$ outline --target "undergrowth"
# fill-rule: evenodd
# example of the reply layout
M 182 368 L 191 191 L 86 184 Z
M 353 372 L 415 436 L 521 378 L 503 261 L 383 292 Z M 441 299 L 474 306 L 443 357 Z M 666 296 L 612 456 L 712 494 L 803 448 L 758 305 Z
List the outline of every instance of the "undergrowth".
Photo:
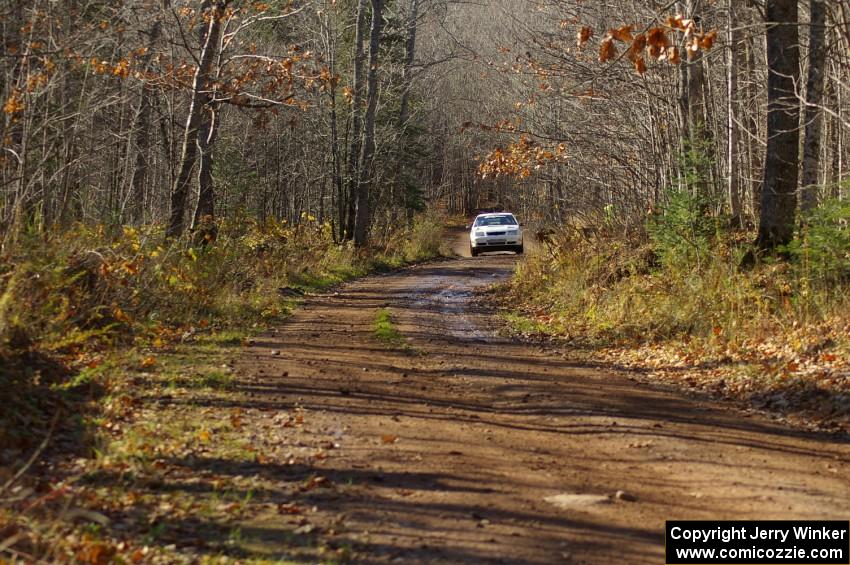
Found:
M 587 230 L 561 229 L 538 253 L 519 265 L 516 277 L 506 286 L 512 326 L 523 333 L 557 335 L 598 354 L 613 356 L 624 365 L 673 370 L 686 379 L 705 369 L 712 373 L 715 384 L 722 381 L 721 392 L 774 398 L 776 392 L 803 388 L 817 397 L 819 418 L 850 416 L 850 366 L 850 238 L 847 223 L 850 207 L 847 202 L 827 202 L 806 223 L 781 259 L 766 257 L 752 269 L 741 269 L 741 261 L 755 235 L 728 230 L 721 219 L 707 217 L 698 201 L 686 196 L 672 198 L 669 206 L 650 219 L 642 235 L 625 237 L 601 230 L 590 236 Z M 800 401 L 776 396 L 776 403 L 786 404 Z
M 420 217 L 409 230 L 397 232 L 367 251 L 334 242 L 330 226 L 307 217 L 297 226 L 275 221 L 260 223 L 248 219 L 221 224 L 216 241 L 199 247 L 183 240 L 166 245 L 160 228 L 141 229 L 126 227 L 116 230 L 81 225 L 61 233 L 25 238 L 2 255 L 0 271 L 0 393 L 5 407 L 0 417 L 0 449 L 9 449 L 1 464 L 38 442 L 52 415 L 69 402 L 93 402 L 107 376 L 103 365 L 115 349 L 165 345 L 198 331 L 257 328 L 288 313 L 299 295 L 377 270 L 386 270 L 440 254 L 441 224 L 436 218 Z
M 252 492 L 233 500 L 226 498 L 235 478 L 204 476 L 209 485 L 191 495 L 157 491 L 165 469 L 184 473 L 180 460 L 203 450 L 219 460 L 255 464 L 272 462 L 270 453 L 259 453 L 243 432 L 242 409 L 221 410 L 210 406 L 232 404 L 238 392 L 233 363 L 255 334 L 290 312 L 302 295 L 359 276 L 433 258 L 441 253 L 442 223 L 434 217 L 423 217 L 367 250 L 333 242 L 330 227 L 305 216 L 303 224 L 240 222 L 221 225 L 216 241 L 197 247 L 184 240 L 166 245 L 160 229 L 122 228 L 116 232 L 83 226 L 53 236 L 26 238 L 3 255 L 0 264 L 0 511 L 0 563 L 8 556 L 13 562 L 227 562 L 226 555 L 240 555 L 241 541 L 229 524 L 248 509 Z M 200 514 L 191 527 L 208 537 L 193 539 L 195 558 L 186 558 L 174 542 L 186 542 L 177 525 L 189 515 Z M 314 547 L 323 562 L 335 562 L 345 549 Z M 162 507 L 173 508 L 166 515 L 183 517 L 170 522 L 158 513 Z M 282 426 L 300 426 L 300 412 Z M 134 519 L 137 506 L 147 518 Z M 387 332 L 397 331 L 387 316 Z M 293 459 L 284 453 L 277 465 Z M 264 485 L 260 492 L 270 493 L 273 485 Z

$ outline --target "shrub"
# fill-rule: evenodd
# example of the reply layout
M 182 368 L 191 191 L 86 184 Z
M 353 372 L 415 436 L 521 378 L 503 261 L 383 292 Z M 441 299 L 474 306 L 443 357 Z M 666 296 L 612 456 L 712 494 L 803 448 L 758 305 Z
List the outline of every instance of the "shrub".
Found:
M 432 215 L 423 215 L 416 218 L 410 231 L 409 237 L 405 238 L 403 253 L 405 259 L 409 261 L 417 261 L 438 256 L 442 254 L 442 245 L 444 240 L 443 233 L 443 222 Z
M 804 220 L 799 236 L 788 247 L 788 251 L 798 267 L 801 276 L 817 284 L 833 284 L 850 279 L 850 200 L 830 200 L 809 214 Z
M 647 231 L 662 264 L 669 266 L 681 266 L 695 264 L 699 267 L 703 264 L 710 251 L 712 243 L 716 239 L 720 220 L 709 213 L 713 207 L 712 199 L 705 195 L 696 195 L 688 191 L 670 192 L 666 205 L 647 222 Z

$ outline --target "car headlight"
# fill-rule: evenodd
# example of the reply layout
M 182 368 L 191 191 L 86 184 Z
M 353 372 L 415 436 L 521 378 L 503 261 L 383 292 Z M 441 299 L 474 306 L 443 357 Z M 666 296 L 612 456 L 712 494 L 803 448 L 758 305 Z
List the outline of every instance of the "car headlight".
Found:
M 518 230 L 516 229 L 512 229 L 507 231 L 507 235 L 516 235 L 518 234 Z
M 478 237 L 483 237 L 487 234 L 482 230 L 476 230 L 475 232 L 475 236 Z

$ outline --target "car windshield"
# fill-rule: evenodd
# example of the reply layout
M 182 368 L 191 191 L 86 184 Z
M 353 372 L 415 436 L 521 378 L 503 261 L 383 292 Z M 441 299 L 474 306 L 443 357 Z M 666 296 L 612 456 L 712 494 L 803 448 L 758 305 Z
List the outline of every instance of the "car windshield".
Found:
M 486 216 L 477 218 L 475 224 L 476 227 L 489 226 L 500 226 L 517 225 L 516 219 L 511 215 L 502 215 L 498 216 Z

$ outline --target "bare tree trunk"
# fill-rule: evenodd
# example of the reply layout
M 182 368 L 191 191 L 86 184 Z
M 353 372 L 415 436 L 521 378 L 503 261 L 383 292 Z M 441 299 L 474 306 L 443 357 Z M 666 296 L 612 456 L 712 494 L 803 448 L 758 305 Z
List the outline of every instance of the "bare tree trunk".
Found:
M 199 187 L 198 200 L 194 213 L 191 231 L 196 233 L 196 241 L 205 242 L 214 240 L 216 235 L 215 220 L 215 192 L 212 174 L 213 160 L 213 154 L 212 150 L 219 127 L 220 114 L 215 108 L 209 106 L 204 109 L 204 118 L 198 130 L 197 141 L 200 165 L 198 179 Z
M 412 85 L 412 67 L 414 62 L 416 41 L 417 25 L 419 6 L 419 0 L 411 0 L 411 7 L 407 25 L 407 35 L 405 47 L 405 52 L 404 65 L 402 71 L 402 91 L 400 103 L 399 118 L 400 127 L 404 128 L 409 118 L 409 96 Z
M 727 69 L 728 74 L 727 83 L 727 118 L 727 144 L 728 190 L 733 226 L 739 228 L 743 227 L 743 215 L 741 197 L 740 174 L 738 148 L 739 133 L 738 128 L 739 113 L 738 94 L 738 73 L 739 61 L 738 50 L 740 42 L 740 32 L 736 15 L 735 4 L 736 0 L 728 0 L 728 25 L 729 57 Z
M 15 159 L 17 167 L 13 175 L 13 190 L 10 204 L 7 209 L 9 210 L 8 226 L 4 235 L 4 244 L 8 241 L 15 242 L 25 222 L 26 211 L 30 205 L 28 201 L 29 163 L 29 139 L 31 120 L 30 111 L 27 107 L 19 118 L 12 120 L 12 114 L 4 111 L 4 146 L 8 137 L 11 146 L 17 148 L 18 155 Z M 30 57 L 30 46 L 33 39 L 33 30 L 27 32 L 23 26 L 25 19 L 24 2 L 13 2 L 13 11 L 9 14 L 12 22 L 17 23 L 12 39 L 15 43 L 25 46 L 19 59 L 13 64 L 8 83 L 3 89 L 10 87 L 19 100 L 23 95 L 26 105 L 25 84 Z
M 405 134 L 407 130 L 407 123 L 409 119 L 409 106 L 410 92 L 412 88 L 412 69 L 415 57 L 417 24 L 419 9 L 419 0 L 411 0 L 410 12 L 408 16 L 404 63 L 402 71 L 402 90 L 399 114 L 400 141 L 399 155 L 404 156 L 408 138 Z M 397 205 L 403 205 L 406 209 L 408 221 L 412 220 L 412 213 L 407 204 L 407 164 L 402 160 L 395 185 L 396 197 L 391 200 L 390 204 L 393 208 L 391 214 Z
M 689 92 L 689 82 L 688 63 L 686 57 L 682 57 L 679 66 L 679 88 L 678 105 L 680 132 L 680 140 L 684 141 L 690 138 L 691 126 L 689 118 L 690 113 Z M 679 13 L 686 13 L 686 3 L 679 1 L 676 6 Z M 684 183 L 681 182 L 682 174 L 681 168 L 679 168 L 680 189 Z M 685 150 L 684 144 L 678 148 L 680 152 Z
M 841 171 L 841 133 L 842 125 L 840 119 L 841 98 L 840 94 L 841 86 L 838 79 L 839 73 L 836 62 L 832 60 L 829 65 L 831 70 L 831 79 L 826 92 L 827 103 L 834 117 L 829 122 L 830 126 L 828 134 L 829 145 L 832 149 L 830 153 L 830 162 L 828 172 L 828 184 L 830 188 L 829 197 L 836 198 L 840 195 Z
M 328 59 L 329 71 L 332 78 L 328 90 L 330 133 L 330 143 L 332 174 L 332 207 L 335 201 L 337 216 L 331 223 L 338 222 L 338 233 L 334 230 L 334 238 L 344 238 L 345 212 L 344 191 L 340 158 L 340 153 L 338 123 L 337 100 L 336 59 L 336 44 L 331 17 L 327 16 L 324 22 L 325 46 L 326 54 Z
M 707 106 L 705 92 L 705 72 L 702 51 L 689 52 L 688 76 L 687 83 L 687 107 L 689 127 L 689 148 L 696 161 L 689 164 L 694 168 L 696 182 L 693 188 L 696 195 L 707 196 L 708 192 L 710 172 L 709 168 L 710 158 L 708 154 L 711 150 L 710 140 L 706 115 Z M 688 0 L 688 16 L 693 19 L 699 19 L 699 0 Z
M 378 95 L 378 59 L 383 22 L 383 14 L 384 0 L 371 0 L 372 8 L 372 18 L 370 34 L 369 61 L 367 84 L 367 107 L 364 119 L 364 130 L 363 149 L 360 164 L 360 181 L 358 185 L 356 204 L 356 215 L 354 233 L 354 241 L 356 246 L 361 246 L 366 243 L 371 220 L 370 205 L 371 187 L 374 175 L 373 166 L 373 161 L 375 149 L 375 123 Z
M 806 92 L 805 127 L 803 154 L 801 200 L 801 211 L 806 212 L 815 208 L 818 200 L 817 187 L 819 180 L 823 116 L 822 104 L 824 84 L 824 70 L 826 59 L 825 37 L 826 33 L 826 8 L 824 0 L 810 0 L 811 21 L 810 26 L 810 37 L 808 53 L 809 62 Z
M 356 219 L 356 211 L 359 188 L 358 188 L 360 177 L 358 169 L 358 162 L 361 150 L 361 131 L 362 127 L 361 114 L 363 102 L 364 82 L 364 74 L 363 70 L 365 55 L 363 47 L 366 23 L 366 10 L 367 0 L 359 0 L 355 36 L 354 76 L 352 114 L 352 127 L 350 141 L 347 170 L 348 176 L 348 198 L 345 228 L 345 238 L 353 239 Z
M 746 111 L 747 121 L 748 174 L 749 182 L 749 190 L 748 201 L 752 209 L 752 215 L 753 219 L 760 214 L 760 202 L 763 183 L 763 169 L 761 148 L 758 142 L 759 127 L 758 112 L 751 107 Z M 744 93 L 744 98 L 752 107 L 755 96 L 754 79 L 756 65 L 754 40 L 750 38 L 745 42 L 746 56 L 746 77 L 747 81 Z
M 332 87 L 329 94 L 330 98 L 331 144 L 334 187 L 336 192 L 337 217 L 339 224 L 339 235 L 340 239 L 345 235 L 341 233 L 344 229 L 345 211 L 344 192 L 340 159 L 339 137 L 337 119 L 336 92 L 336 88 Z M 334 63 L 332 58 L 331 66 L 333 67 Z
M 185 228 L 185 212 L 192 175 L 196 165 L 198 149 L 197 142 L 199 129 L 204 119 L 204 108 L 209 102 L 209 94 L 210 70 L 218 49 L 221 24 L 218 14 L 220 4 L 211 0 L 202 0 L 201 11 L 204 15 L 203 21 L 208 21 L 207 25 L 201 28 L 201 50 L 198 67 L 194 75 L 191 101 L 183 138 L 179 172 L 172 190 L 170 220 L 166 233 L 167 238 L 181 237 Z
M 131 191 L 129 200 L 130 210 L 129 217 L 131 222 L 139 223 L 143 220 L 144 212 L 144 191 L 148 176 L 148 164 L 150 145 L 151 117 L 153 104 L 152 100 L 156 91 L 149 85 L 143 83 L 141 87 L 139 107 L 135 122 L 136 133 L 135 138 L 135 147 L 136 155 L 131 182 Z M 148 51 L 143 57 L 144 69 L 148 70 L 153 49 L 161 34 L 161 22 L 158 18 L 150 27 L 148 41 L 149 47 Z
M 767 155 L 765 161 L 764 183 L 761 196 L 760 224 L 756 244 L 759 249 L 772 250 L 791 241 L 795 224 L 799 161 L 799 122 L 800 104 L 795 92 L 795 86 L 799 73 L 799 39 L 797 5 L 796 0 L 766 0 L 768 79 Z

